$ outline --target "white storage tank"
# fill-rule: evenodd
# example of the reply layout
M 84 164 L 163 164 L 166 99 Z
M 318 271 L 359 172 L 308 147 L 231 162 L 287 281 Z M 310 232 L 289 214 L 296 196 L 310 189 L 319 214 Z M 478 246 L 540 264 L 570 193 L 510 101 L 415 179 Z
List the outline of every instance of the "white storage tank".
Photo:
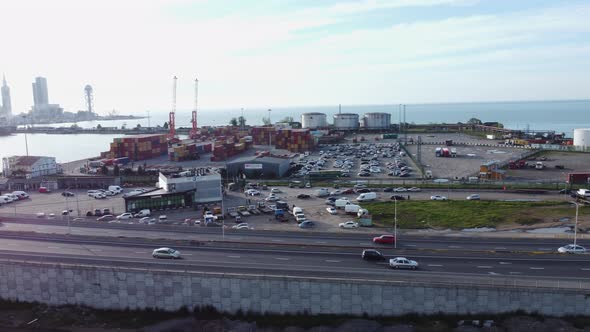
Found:
M 383 113 L 375 112 L 373 113 L 365 113 L 363 117 L 363 121 L 365 129 L 386 129 L 390 128 L 391 124 L 391 113 Z
M 590 147 L 590 128 L 582 128 L 578 129 L 574 129 L 573 141 L 573 145 L 575 146 L 586 147 Z
M 327 127 L 327 125 L 326 114 L 322 113 L 318 113 L 312 112 L 314 113 L 302 113 L 301 118 L 302 128 L 313 128 L 311 129 L 319 128 L 323 128 Z
M 340 130 L 357 130 L 359 127 L 359 115 L 352 113 L 337 113 L 339 114 L 334 114 L 333 118 L 334 124 L 334 128 Z

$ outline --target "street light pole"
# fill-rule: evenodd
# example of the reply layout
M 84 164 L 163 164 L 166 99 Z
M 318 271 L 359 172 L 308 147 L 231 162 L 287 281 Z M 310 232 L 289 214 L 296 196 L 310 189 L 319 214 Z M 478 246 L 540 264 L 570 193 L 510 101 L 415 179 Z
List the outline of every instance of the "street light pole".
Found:
M 269 114 L 268 118 L 269 124 L 271 128 L 271 131 L 269 131 L 269 148 L 272 144 L 271 143 L 272 130 L 271 113 L 271 109 L 268 109 L 268 114 Z
M 576 202 L 571 202 L 576 205 L 575 223 L 574 236 L 574 251 L 576 248 L 577 238 L 578 216 L 579 204 Z
M 225 238 L 225 216 L 223 202 L 224 199 L 223 194 L 223 190 L 221 182 L 220 185 L 220 189 L 221 205 L 222 223 L 222 240 L 226 239 Z
M 394 247 L 396 250 L 397 246 L 397 198 L 394 198 Z

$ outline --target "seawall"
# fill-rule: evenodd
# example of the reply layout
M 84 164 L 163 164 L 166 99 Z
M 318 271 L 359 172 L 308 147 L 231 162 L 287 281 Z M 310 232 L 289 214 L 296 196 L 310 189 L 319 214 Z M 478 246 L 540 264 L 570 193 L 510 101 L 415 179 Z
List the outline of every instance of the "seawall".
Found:
M 35 301 L 52 305 L 81 304 L 96 308 L 125 309 L 157 308 L 167 310 L 175 310 L 185 306 L 189 308 L 211 305 L 221 311 L 234 312 L 240 309 L 245 312 L 301 313 L 305 311 L 314 314 L 386 315 L 391 316 L 410 313 L 431 314 L 441 312 L 452 314 L 500 313 L 520 310 L 553 316 L 576 315 L 590 315 L 590 290 L 571 290 L 530 288 L 439 285 L 433 286 L 425 283 L 391 282 L 294 277 L 281 277 L 198 272 L 183 272 L 159 270 L 148 270 L 19 262 L 0 262 L 0 296 L 5 299 L 31 302 Z

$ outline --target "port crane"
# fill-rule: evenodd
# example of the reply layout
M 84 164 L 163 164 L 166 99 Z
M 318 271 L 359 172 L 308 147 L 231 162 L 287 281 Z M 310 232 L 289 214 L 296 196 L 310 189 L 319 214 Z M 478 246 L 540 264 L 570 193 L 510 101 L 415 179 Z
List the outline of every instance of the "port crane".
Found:
M 194 105 L 194 109 L 192 112 L 192 118 L 191 122 L 192 124 L 192 128 L 189 134 L 190 139 L 194 139 L 198 138 L 199 134 L 198 130 L 197 129 L 197 112 L 198 92 L 198 80 L 196 77 L 195 82 L 195 88 L 194 92 L 195 94 Z
M 173 83 L 172 104 L 172 109 L 170 113 L 169 114 L 169 124 L 168 122 L 169 127 L 168 142 L 171 143 L 175 143 L 179 141 L 178 137 L 176 136 L 175 123 L 176 100 L 177 84 L 177 78 L 175 75 L 173 78 Z

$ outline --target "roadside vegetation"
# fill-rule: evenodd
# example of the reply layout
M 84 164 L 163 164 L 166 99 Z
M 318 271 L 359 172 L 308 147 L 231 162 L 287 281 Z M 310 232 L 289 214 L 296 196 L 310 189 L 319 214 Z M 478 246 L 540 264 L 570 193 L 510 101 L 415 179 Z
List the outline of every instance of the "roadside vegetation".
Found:
M 569 218 L 571 222 L 566 222 L 569 224 L 574 221 L 575 213 L 575 207 L 569 203 L 553 201 L 537 202 L 472 201 L 413 201 L 398 201 L 397 206 L 397 213 L 398 227 L 407 229 L 440 228 L 460 229 L 482 227 L 491 227 L 496 228 L 502 225 L 512 224 L 519 225 L 532 225 L 543 222 L 558 221 L 563 218 Z M 394 202 L 373 202 L 371 203 L 363 203 L 362 206 L 370 211 L 374 225 L 384 227 L 392 227 L 394 219 Z M 578 210 L 581 216 L 590 214 L 590 209 L 582 207 Z

